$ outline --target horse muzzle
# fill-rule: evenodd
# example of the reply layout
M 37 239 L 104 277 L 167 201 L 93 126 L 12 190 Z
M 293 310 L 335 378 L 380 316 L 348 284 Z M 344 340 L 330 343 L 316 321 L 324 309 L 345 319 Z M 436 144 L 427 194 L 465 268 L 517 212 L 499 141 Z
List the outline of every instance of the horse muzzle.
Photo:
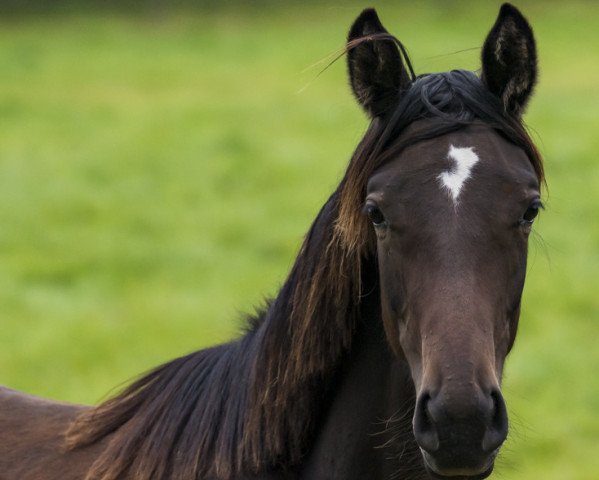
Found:
M 508 428 L 507 413 L 504 400 L 498 388 L 493 388 L 487 394 L 478 389 L 474 388 L 469 392 L 458 395 L 453 392 L 441 390 L 436 396 L 426 392 L 421 393 L 417 400 L 413 423 L 414 435 L 423 455 L 425 465 L 430 474 L 435 478 L 474 479 L 484 479 L 492 472 L 495 458 L 507 435 Z

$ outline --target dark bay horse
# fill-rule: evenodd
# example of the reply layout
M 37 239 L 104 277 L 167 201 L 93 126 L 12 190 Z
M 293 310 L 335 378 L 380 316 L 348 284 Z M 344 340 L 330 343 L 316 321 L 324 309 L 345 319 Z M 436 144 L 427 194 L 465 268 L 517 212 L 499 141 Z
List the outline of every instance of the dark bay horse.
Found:
M 0 390 L 0 480 L 96 480 L 371 479 L 486 478 L 492 471 L 495 458 L 508 433 L 508 419 L 500 388 L 504 361 L 515 340 L 526 268 L 528 235 L 539 209 L 543 170 L 540 156 L 522 124 L 522 114 L 537 78 L 535 41 L 527 21 L 513 6 L 504 4 L 483 46 L 481 76 L 462 70 L 415 76 L 403 45 L 383 28 L 374 10 L 365 10 L 351 27 L 347 48 L 351 89 L 372 120 L 339 185 L 319 213 L 279 294 L 251 320 L 246 335 L 229 343 L 196 352 L 162 365 L 98 407 L 59 404 L 5 389 Z

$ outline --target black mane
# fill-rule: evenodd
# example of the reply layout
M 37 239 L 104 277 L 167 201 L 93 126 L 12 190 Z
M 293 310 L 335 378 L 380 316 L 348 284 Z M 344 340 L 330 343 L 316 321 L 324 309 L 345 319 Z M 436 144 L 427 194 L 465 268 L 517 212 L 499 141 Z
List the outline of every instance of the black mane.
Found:
M 241 472 L 256 472 L 282 466 L 291 467 L 299 462 L 314 431 L 320 403 L 346 352 L 350 349 L 360 311 L 362 294 L 379 295 L 366 273 L 374 268 L 376 249 L 371 232 L 361 213 L 367 180 L 377 168 L 413 143 L 477 123 L 492 127 L 527 153 L 540 180 L 543 176 L 541 159 L 518 117 L 510 115 L 473 72 L 454 71 L 416 77 L 394 110 L 374 118 L 351 160 L 344 178 L 318 215 L 305 240 L 287 280 L 276 297 L 265 310 L 251 319 L 249 331 L 238 340 L 181 357 L 155 369 L 114 398 L 82 415 L 69 432 L 70 446 L 76 448 L 91 444 L 107 437 L 108 447 L 94 465 L 88 477 L 110 480 L 137 473 L 143 478 L 193 480 L 208 478 L 230 479 Z M 401 135 L 410 124 L 423 119 L 435 119 L 415 135 L 405 138 Z

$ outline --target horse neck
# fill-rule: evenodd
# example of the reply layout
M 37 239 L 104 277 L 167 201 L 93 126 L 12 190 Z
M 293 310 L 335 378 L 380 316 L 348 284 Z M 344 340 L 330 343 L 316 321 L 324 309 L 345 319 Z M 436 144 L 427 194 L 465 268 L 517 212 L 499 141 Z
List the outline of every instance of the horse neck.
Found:
M 338 194 L 334 193 L 323 208 L 308 233 L 288 279 L 266 312 L 257 320 L 245 341 L 252 363 L 249 376 L 242 453 L 245 465 L 257 469 L 265 463 L 279 463 L 283 457 L 288 464 L 297 464 L 302 458 L 315 430 L 322 407 L 322 398 L 328 398 L 341 364 L 351 349 L 359 317 L 365 312 L 362 291 L 370 293 L 370 297 L 378 299 L 374 260 L 351 256 L 335 232 L 339 209 Z
M 366 465 L 388 468 L 383 458 L 403 455 L 402 463 L 411 464 L 410 456 L 420 459 L 412 434 L 411 421 L 414 398 L 414 387 L 405 361 L 390 353 L 381 318 L 378 272 L 375 255 L 352 262 L 343 249 L 343 245 L 335 242 L 334 226 L 338 213 L 337 195 L 335 193 L 323 208 L 310 230 L 290 276 L 259 325 L 253 330 L 252 343 L 257 345 L 245 425 L 244 458 L 255 458 L 259 448 L 262 466 L 284 458 L 286 464 L 295 465 L 306 460 L 306 445 L 318 445 L 311 450 L 310 459 L 337 452 L 339 461 L 327 462 L 332 467 L 349 472 L 363 471 L 357 466 Z M 333 478 L 351 478 L 343 473 Z M 307 478 L 322 478 L 315 473 Z M 367 473 L 361 478 L 372 478 Z M 316 461 L 315 465 L 328 464 Z
M 414 405 L 414 389 L 407 363 L 390 352 L 381 321 L 378 294 L 375 298 L 367 299 L 362 308 L 351 349 L 341 362 L 329 400 L 330 404 L 323 414 L 316 435 L 316 439 L 302 470 L 302 478 L 343 478 L 347 480 L 369 478 L 390 478 L 398 473 L 398 469 L 411 475 L 424 474 L 418 449 L 413 437 L 411 423 Z

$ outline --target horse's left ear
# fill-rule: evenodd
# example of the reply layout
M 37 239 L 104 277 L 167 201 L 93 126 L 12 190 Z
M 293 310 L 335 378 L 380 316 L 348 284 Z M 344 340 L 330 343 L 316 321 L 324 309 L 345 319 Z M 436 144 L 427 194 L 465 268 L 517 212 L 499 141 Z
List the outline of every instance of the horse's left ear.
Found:
M 536 47 L 532 29 L 522 14 L 512 5 L 505 3 L 501 8 L 497 19 L 486 39 L 482 51 L 482 80 L 491 92 L 500 98 L 506 111 L 519 116 L 523 111 L 537 81 L 537 58 Z
M 355 19 L 348 36 L 347 51 L 350 82 L 354 93 L 358 101 L 372 118 L 387 113 L 397 105 L 401 92 L 411 85 L 411 66 L 404 48 L 398 40 L 387 32 L 380 21 L 374 9 L 366 9 Z M 403 64 L 405 59 L 407 66 Z

